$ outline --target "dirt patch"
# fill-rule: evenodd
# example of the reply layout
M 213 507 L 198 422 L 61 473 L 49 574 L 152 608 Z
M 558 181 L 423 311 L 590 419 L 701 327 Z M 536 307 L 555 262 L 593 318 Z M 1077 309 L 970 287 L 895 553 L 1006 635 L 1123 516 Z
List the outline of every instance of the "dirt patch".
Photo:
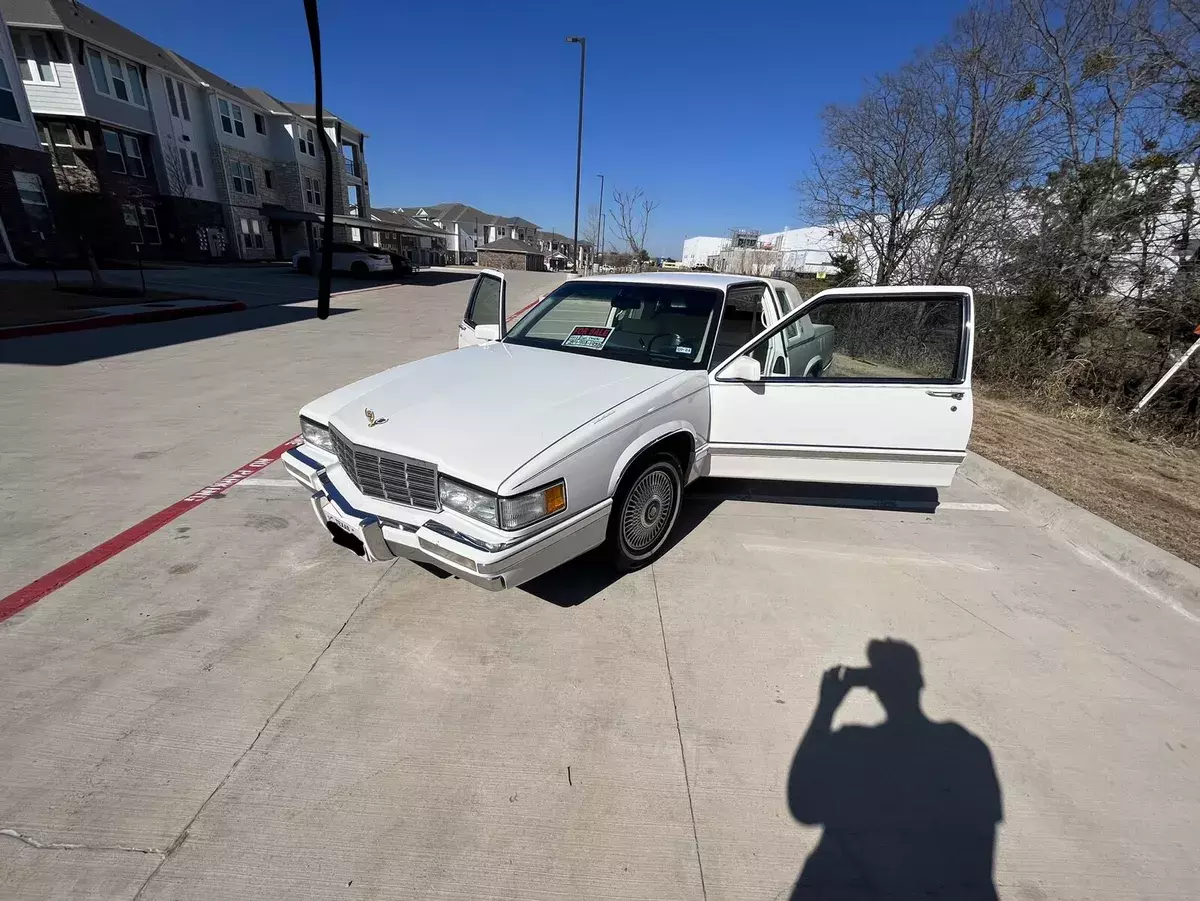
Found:
M 1141 443 L 1116 432 L 1102 422 L 1076 421 L 1029 409 L 1019 403 L 976 393 L 971 449 L 1195 565 L 1200 565 L 1200 451 L 1155 442 Z
M 143 297 L 138 290 L 125 288 L 111 291 L 107 297 L 86 293 L 85 288 L 78 284 L 65 285 L 61 291 L 50 282 L 7 282 L 0 282 L 0 327 L 15 326 L 82 319 L 97 315 L 93 308 L 135 303 L 203 297 L 196 293 L 184 294 L 177 292 L 149 289 Z

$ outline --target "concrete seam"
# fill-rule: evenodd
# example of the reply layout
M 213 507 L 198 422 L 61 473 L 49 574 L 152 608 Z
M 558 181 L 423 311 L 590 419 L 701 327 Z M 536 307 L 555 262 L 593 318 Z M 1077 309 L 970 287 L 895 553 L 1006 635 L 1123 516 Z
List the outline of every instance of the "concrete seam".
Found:
M 660 633 L 662 638 L 669 685 L 679 745 L 692 828 L 702 895 L 703 900 L 707 901 L 707 894 L 692 795 L 679 717 L 663 617 L 654 567 L 651 565 L 650 570 L 660 625 Z
M 0 835 L 18 840 L 28 846 L 39 850 L 70 851 L 122 852 L 161 855 L 165 855 L 166 851 L 162 849 L 137 847 L 117 846 L 96 846 L 73 843 L 51 842 L 43 842 L 12 828 L 0 828 Z
M 394 560 L 363 595 L 336 632 L 310 665 L 266 719 L 247 748 L 236 759 L 220 782 L 203 802 L 166 851 L 162 853 L 162 858 L 134 895 L 132 901 L 139 901 L 147 887 L 173 853 L 185 842 L 191 828 L 207 806 L 225 785 L 242 762 L 254 748 L 273 720 L 312 672 L 368 598 L 381 583 L 395 563 Z

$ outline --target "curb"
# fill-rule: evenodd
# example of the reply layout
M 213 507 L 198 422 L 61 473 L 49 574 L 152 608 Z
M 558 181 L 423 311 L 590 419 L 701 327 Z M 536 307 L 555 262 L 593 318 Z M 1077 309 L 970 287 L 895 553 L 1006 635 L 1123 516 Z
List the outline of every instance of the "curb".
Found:
M 0 328 L 0 340 L 103 328 L 126 325 L 166 321 L 199 316 L 247 310 L 247 305 L 240 301 L 195 307 L 173 308 L 132 313 L 112 314 L 103 314 L 89 318 Z
M 1200 623 L 1200 569 L 1020 476 L 972 452 L 968 453 L 959 471 L 966 479 L 1032 520 L 1043 530 L 1064 540 L 1083 556 L 1097 562 L 1192 620 Z

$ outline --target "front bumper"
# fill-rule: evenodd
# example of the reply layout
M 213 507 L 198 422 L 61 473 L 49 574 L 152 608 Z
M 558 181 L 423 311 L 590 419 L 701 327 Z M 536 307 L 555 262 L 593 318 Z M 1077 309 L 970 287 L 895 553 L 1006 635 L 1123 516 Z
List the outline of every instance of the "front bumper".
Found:
M 406 522 L 388 519 L 355 507 L 330 479 L 327 469 L 341 464 L 325 464 L 308 453 L 306 444 L 285 453 L 282 460 L 289 474 L 312 492 L 311 505 L 318 519 L 325 527 L 350 538 L 350 543 L 367 560 L 380 561 L 400 557 L 434 566 L 484 589 L 495 590 L 516 587 L 604 543 L 612 500 L 607 500 L 532 536 L 522 538 L 500 547 L 485 548 L 482 542 L 438 519 L 436 514 L 419 511 L 424 522 Z

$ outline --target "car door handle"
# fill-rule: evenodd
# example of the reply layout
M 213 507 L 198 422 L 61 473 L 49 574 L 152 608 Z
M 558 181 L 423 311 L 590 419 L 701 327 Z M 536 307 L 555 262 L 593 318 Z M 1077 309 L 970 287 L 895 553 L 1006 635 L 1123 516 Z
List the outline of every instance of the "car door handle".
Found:
M 964 395 L 964 391 L 948 390 L 927 390 L 926 394 L 930 396 L 951 398 L 957 400 L 963 399 Z

